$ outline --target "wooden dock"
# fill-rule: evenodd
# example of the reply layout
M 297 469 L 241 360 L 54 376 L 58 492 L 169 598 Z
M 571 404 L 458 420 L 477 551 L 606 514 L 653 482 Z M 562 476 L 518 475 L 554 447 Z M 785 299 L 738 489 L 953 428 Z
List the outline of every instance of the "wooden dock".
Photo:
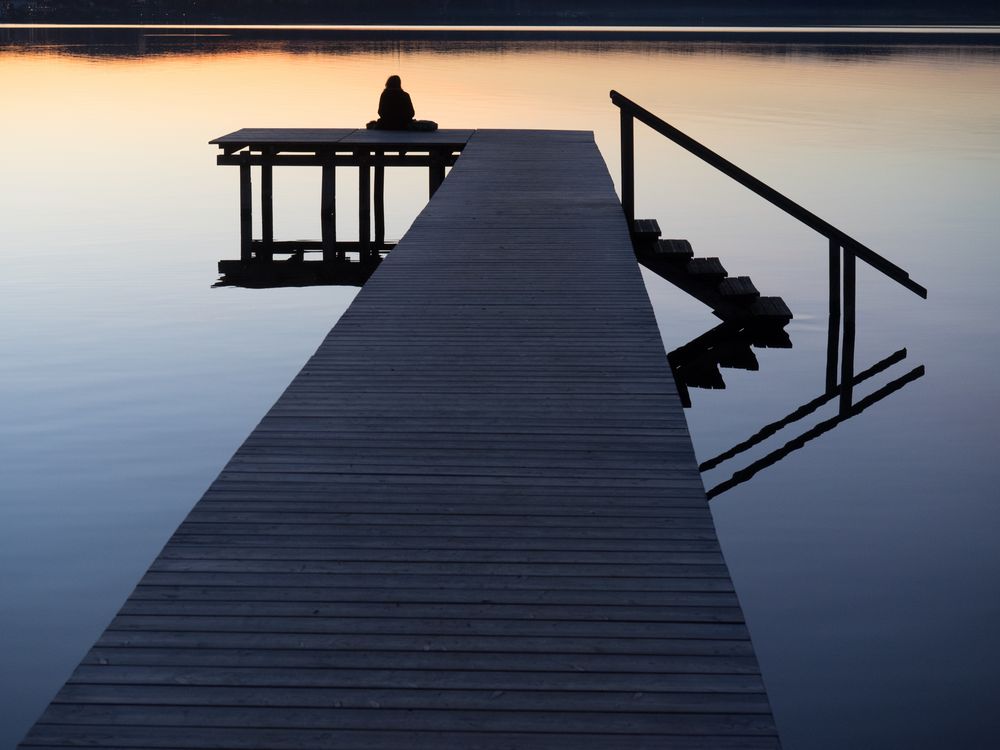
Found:
M 448 178 L 318 349 L 180 526 L 113 621 L 27 736 L 24 747 L 420 750 L 711 748 L 774 748 L 780 746 L 754 651 L 717 539 L 680 402 L 611 178 L 589 132 L 480 130 L 473 133 Z

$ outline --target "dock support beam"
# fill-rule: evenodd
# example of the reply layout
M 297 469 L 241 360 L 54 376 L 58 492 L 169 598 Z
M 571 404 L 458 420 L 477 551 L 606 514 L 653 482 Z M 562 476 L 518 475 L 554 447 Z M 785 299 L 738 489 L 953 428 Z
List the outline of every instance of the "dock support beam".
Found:
M 264 160 L 261 166 L 261 197 L 262 235 L 261 250 L 258 254 L 258 260 L 269 262 L 273 260 L 273 244 L 274 240 L 273 217 L 273 165 L 271 160 L 273 153 L 269 150 L 264 150 Z
M 631 114 L 622 109 L 620 113 L 621 131 L 621 195 L 623 209 L 629 224 L 629 231 L 632 232 L 632 223 L 635 217 L 634 198 L 634 120 Z
M 385 167 L 383 163 L 376 163 L 374 170 L 374 247 L 373 256 L 378 255 L 384 245 L 385 239 L 385 192 L 384 187 L 385 171 Z
M 370 154 L 366 153 L 360 155 L 359 165 L 359 261 L 364 262 L 371 260 L 371 169 Z
M 251 167 L 248 160 L 240 164 L 240 238 L 241 260 L 248 263 L 252 258 L 252 196 Z
M 322 165 L 321 192 L 321 207 L 320 211 L 322 250 L 322 260 L 328 264 L 337 258 L 336 245 L 336 166 L 331 162 Z
M 440 152 L 436 151 L 430 151 L 429 182 L 429 196 L 432 197 L 440 186 L 445 178 L 445 163 Z

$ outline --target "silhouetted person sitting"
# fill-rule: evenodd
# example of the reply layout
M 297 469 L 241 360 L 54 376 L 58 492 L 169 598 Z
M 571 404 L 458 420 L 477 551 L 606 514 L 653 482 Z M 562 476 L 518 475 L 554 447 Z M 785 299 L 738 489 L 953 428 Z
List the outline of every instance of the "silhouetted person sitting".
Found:
M 437 129 L 437 124 L 431 121 L 414 119 L 415 111 L 409 94 L 401 88 L 401 78 L 397 75 L 392 75 L 387 80 L 383 91 L 380 97 L 378 110 L 379 120 L 368 122 L 366 128 L 371 129 L 433 131 Z

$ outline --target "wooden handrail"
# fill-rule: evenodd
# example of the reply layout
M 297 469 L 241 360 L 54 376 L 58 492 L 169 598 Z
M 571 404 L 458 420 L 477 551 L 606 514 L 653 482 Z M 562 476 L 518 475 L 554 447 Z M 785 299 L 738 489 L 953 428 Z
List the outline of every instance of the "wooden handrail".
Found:
M 829 239 L 921 297 L 927 299 L 927 289 L 911 280 L 906 271 L 831 224 L 824 220 L 702 144 L 613 89 L 610 93 L 612 103 L 619 107 L 622 113 L 623 143 L 625 139 L 626 120 L 631 131 L 631 118 L 637 119 L 763 198 Z M 623 203 L 628 214 L 632 205 L 625 205 L 625 195 L 631 204 L 635 184 L 622 185 Z M 627 180 L 623 171 L 623 183 Z

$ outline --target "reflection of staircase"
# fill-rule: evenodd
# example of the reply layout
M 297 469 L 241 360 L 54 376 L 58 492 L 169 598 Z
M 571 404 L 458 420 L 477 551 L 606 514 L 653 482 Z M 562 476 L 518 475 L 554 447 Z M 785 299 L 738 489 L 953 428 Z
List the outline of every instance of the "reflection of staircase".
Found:
M 792 318 L 792 313 L 780 297 L 762 297 L 748 276 L 730 277 L 718 258 L 695 258 L 690 244 L 687 240 L 659 239 L 661 232 L 656 220 L 635 220 L 633 224 L 632 238 L 634 250 L 639 263 L 710 307 L 718 317 L 728 321 L 755 320 L 783 326 Z
M 772 319 L 751 317 L 740 321 L 730 321 L 724 322 L 686 344 L 672 351 L 667 355 L 682 402 L 686 408 L 691 406 L 689 388 L 722 389 L 726 387 L 720 368 L 739 369 L 757 371 L 760 365 L 752 348 L 790 348 L 792 344 L 788 334 L 783 329 L 784 323 L 779 323 Z

